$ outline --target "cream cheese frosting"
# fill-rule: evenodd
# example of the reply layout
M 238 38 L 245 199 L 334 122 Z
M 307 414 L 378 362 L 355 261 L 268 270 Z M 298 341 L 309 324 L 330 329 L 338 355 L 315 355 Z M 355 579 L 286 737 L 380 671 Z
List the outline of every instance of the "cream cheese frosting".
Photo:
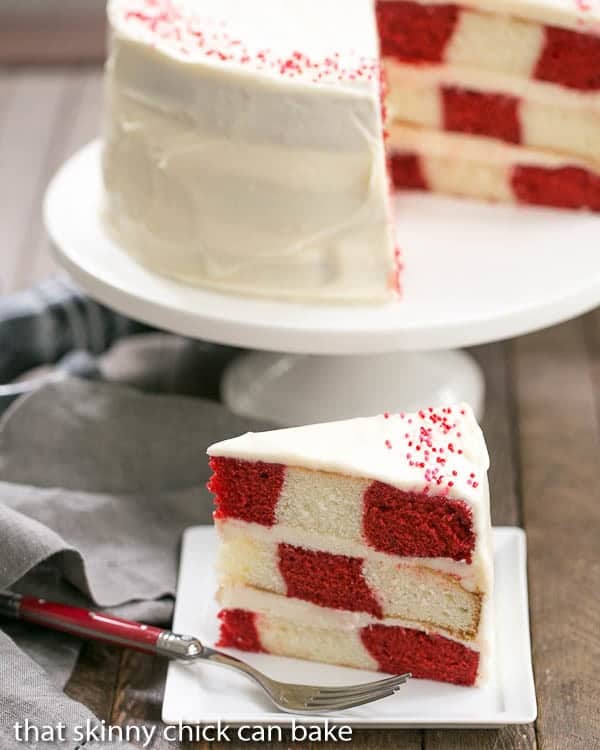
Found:
M 485 478 L 490 463 L 483 435 L 470 407 L 466 403 L 443 407 L 431 407 L 415 413 L 396 413 L 243 435 L 211 446 L 208 451 L 210 456 L 236 458 L 243 460 L 271 462 L 381 481 L 398 489 L 421 491 L 426 487 L 433 493 L 463 500 L 472 506 L 484 506 L 487 502 Z
M 372 1 L 354 0 L 343 4 L 344 24 L 339 24 L 340 0 L 259 0 L 249 3 L 238 0 L 111 0 L 108 7 L 113 39 L 107 70 L 107 126 L 104 155 L 107 223 L 125 249 L 150 268 L 185 282 L 239 294 L 312 301 L 381 302 L 392 296 L 397 268 L 395 243 L 391 227 L 381 108 L 380 64 Z

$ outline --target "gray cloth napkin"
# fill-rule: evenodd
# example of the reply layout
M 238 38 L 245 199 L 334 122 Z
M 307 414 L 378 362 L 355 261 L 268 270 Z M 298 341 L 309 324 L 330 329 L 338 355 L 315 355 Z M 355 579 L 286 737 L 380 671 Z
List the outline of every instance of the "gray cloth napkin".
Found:
M 121 386 L 72 380 L 47 386 L 14 404 L 0 423 L 0 589 L 9 588 L 75 604 L 93 605 L 130 618 L 167 625 L 172 614 L 181 533 L 189 526 L 211 522 L 212 502 L 205 486 L 209 473 L 205 449 L 213 442 L 250 430 L 264 429 L 265 425 L 233 416 L 220 404 L 200 399 L 144 394 Z M 26 718 L 34 725 L 65 723 L 71 727 L 83 725 L 93 717 L 87 709 L 61 693 L 76 660 L 79 644 L 74 638 L 0 620 L 0 750 L 16 747 L 13 724 Z M 45 748 L 76 748 L 74 741 L 59 745 L 44 743 Z

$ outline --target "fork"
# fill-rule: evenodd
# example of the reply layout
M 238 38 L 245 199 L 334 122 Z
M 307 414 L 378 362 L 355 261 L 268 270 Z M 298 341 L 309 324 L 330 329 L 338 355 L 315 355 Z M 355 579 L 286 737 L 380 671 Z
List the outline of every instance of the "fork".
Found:
M 389 677 L 372 682 L 338 687 L 315 686 L 280 682 L 268 677 L 245 662 L 227 654 L 205 646 L 198 638 L 169 631 L 86 609 L 73 607 L 36 598 L 7 592 L 0 592 L 0 616 L 25 621 L 84 638 L 96 640 L 187 663 L 191 663 L 202 660 L 240 672 L 261 686 L 276 707 L 287 713 L 311 714 L 342 710 L 366 704 L 393 695 L 409 680 L 410 674 Z

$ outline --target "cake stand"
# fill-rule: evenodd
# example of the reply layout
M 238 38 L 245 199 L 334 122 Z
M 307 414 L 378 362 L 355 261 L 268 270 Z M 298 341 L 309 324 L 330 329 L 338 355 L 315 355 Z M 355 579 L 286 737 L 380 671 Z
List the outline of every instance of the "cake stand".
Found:
M 190 287 L 152 273 L 135 262 L 107 234 L 100 217 L 102 197 L 99 143 L 85 147 L 63 166 L 52 181 L 45 199 L 45 221 L 60 263 L 90 295 L 126 315 L 181 335 L 260 351 L 241 355 L 227 370 L 223 386 L 224 399 L 234 412 L 286 425 L 327 420 L 464 400 L 481 413 L 484 390 L 483 377 L 474 360 L 457 348 L 503 339 L 550 326 L 585 312 L 600 304 L 600 215 L 479 203 L 423 194 L 402 194 L 396 200 L 399 234 L 404 248 L 406 268 L 402 301 L 379 306 L 339 306 L 307 305 L 237 297 Z

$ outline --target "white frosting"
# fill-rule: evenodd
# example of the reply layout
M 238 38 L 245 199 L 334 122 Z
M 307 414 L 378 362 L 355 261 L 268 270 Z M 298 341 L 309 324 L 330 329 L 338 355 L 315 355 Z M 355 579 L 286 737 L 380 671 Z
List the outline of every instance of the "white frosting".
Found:
M 446 163 L 449 169 L 451 165 L 460 164 L 464 165 L 463 180 L 467 175 L 469 169 L 473 170 L 473 175 L 482 168 L 494 170 L 506 183 L 506 190 L 510 193 L 510 178 L 512 168 L 517 165 L 537 166 L 550 169 L 568 166 L 576 166 L 600 175 L 600 163 L 582 159 L 572 155 L 517 146 L 488 138 L 408 126 L 394 122 L 390 127 L 389 147 L 392 153 L 415 153 L 422 157 L 427 169 L 427 162 Z M 435 181 L 429 185 L 433 190 L 437 189 Z
M 369 561 L 386 563 L 393 562 L 409 566 L 424 567 L 459 578 L 461 586 L 468 591 L 485 591 L 489 583 L 488 571 L 480 558 L 474 559 L 471 564 L 442 557 L 420 558 L 394 555 L 379 551 L 365 544 L 335 536 L 320 534 L 318 528 L 313 532 L 304 531 L 294 527 L 277 524 L 270 527 L 229 518 L 215 523 L 220 539 L 226 541 L 249 537 L 267 544 L 275 544 L 284 543 L 307 549 L 358 558 Z
M 456 86 L 463 89 L 507 94 L 520 97 L 518 109 L 521 143 L 523 147 L 573 155 L 578 158 L 600 162 L 600 96 L 597 92 L 592 95 L 537 83 L 528 79 L 489 75 L 478 69 L 460 69 L 444 66 L 430 68 L 402 65 L 387 60 L 386 66 L 390 88 L 388 99 L 389 120 L 443 131 L 445 125 L 442 86 Z
M 481 636 L 467 640 L 459 638 L 445 629 L 401 618 L 389 617 L 379 619 L 367 613 L 322 607 L 306 601 L 238 584 L 227 584 L 220 587 L 217 596 L 220 605 L 227 609 L 240 609 L 283 618 L 309 626 L 344 631 L 354 630 L 374 624 L 392 626 L 407 627 L 430 634 L 437 634 L 460 643 L 475 651 L 480 651 L 483 645 Z
M 459 6 L 483 12 L 502 15 L 509 15 L 537 22 L 546 25 L 555 25 L 574 30 L 590 33 L 600 33 L 600 0 L 460 0 Z M 448 4 L 448 0 L 414 0 L 419 3 L 426 5 L 443 5 Z
M 593 112 L 600 117 L 600 93 L 596 91 L 581 91 L 534 79 L 489 71 L 481 68 L 457 66 L 447 64 L 432 66 L 415 66 L 387 58 L 385 62 L 386 73 L 391 91 L 391 105 L 389 113 L 392 118 L 395 113 L 393 101 L 396 90 L 408 87 L 412 89 L 450 85 L 486 92 L 504 93 L 529 101 L 565 110 Z
M 258 0 L 250 4 L 242 0 L 110 0 L 112 49 L 107 70 L 108 125 L 104 158 L 107 222 L 127 250 L 151 268 L 186 282 L 242 294 L 322 301 L 383 301 L 391 295 L 395 266 L 381 117 L 378 46 L 371 0 L 344 2 L 344 23 L 339 25 L 340 0 Z
M 417 413 L 392 414 L 256 433 L 250 433 L 210 446 L 208 455 L 276 463 L 377 480 L 400 489 L 422 491 L 426 487 L 433 493 L 463 500 L 473 507 L 483 507 L 487 505 L 485 480 L 489 459 L 483 436 L 470 407 L 464 403 L 447 407 L 429 408 Z

